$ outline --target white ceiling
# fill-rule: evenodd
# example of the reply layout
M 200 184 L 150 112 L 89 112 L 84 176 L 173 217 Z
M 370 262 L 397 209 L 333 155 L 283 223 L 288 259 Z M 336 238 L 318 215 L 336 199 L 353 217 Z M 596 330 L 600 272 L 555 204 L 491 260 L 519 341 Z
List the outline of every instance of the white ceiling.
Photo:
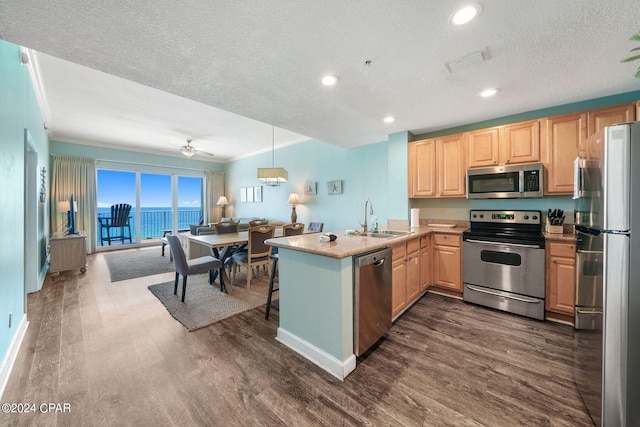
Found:
M 498 117 L 640 89 L 640 81 L 632 76 L 637 64 L 619 62 L 636 44 L 627 39 L 639 30 L 640 10 L 637 0 L 540 0 L 536 1 L 480 0 L 483 10 L 479 18 L 463 28 L 452 28 L 447 21 L 453 9 L 465 2 L 445 0 L 400 0 L 246 1 L 221 2 L 51 0 L 0 0 L 0 38 L 45 53 L 37 56 L 51 116 L 49 126 L 52 139 L 166 153 L 194 138 L 194 145 L 215 154 L 212 161 L 223 161 L 271 149 L 271 125 L 276 125 L 275 145 L 280 146 L 312 138 L 347 148 L 385 141 L 389 133 L 407 130 L 418 134 Z M 444 63 L 486 48 L 491 59 L 451 74 L 445 68 Z M 339 76 L 339 84 L 330 88 L 319 85 L 320 76 L 330 72 Z M 498 95 L 487 100 L 476 96 L 481 90 L 490 86 L 500 87 Z M 398 117 L 394 124 L 384 124 L 381 119 L 389 114 Z

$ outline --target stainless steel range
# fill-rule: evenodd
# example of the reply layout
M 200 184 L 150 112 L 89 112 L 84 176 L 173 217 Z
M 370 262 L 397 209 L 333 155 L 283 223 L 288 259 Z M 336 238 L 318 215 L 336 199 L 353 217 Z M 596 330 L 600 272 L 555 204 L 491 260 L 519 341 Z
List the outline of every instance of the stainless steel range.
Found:
M 463 298 L 466 301 L 544 321 L 545 295 L 545 240 L 541 230 L 541 211 L 492 211 L 471 210 L 470 215 L 470 229 L 463 233 L 463 279 L 464 285 Z

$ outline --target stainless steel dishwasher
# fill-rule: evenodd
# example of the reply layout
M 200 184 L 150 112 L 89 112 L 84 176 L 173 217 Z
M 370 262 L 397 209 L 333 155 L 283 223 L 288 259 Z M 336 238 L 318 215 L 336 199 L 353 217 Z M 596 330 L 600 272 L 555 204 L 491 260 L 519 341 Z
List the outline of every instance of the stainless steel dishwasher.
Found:
M 392 252 L 390 248 L 354 256 L 354 352 L 358 357 L 365 352 L 383 336 L 390 328 L 392 324 L 391 306 L 392 298 L 392 269 L 391 260 Z

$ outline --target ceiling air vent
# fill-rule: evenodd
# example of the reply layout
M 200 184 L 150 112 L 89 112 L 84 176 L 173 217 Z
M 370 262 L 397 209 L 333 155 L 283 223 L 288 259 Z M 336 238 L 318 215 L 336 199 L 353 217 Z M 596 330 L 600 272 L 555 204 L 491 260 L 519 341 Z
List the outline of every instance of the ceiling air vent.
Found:
M 445 63 L 445 67 L 449 73 L 453 73 L 458 72 L 465 69 L 470 68 L 474 65 L 489 59 L 490 57 L 487 47 L 486 49 L 480 51 L 474 52 L 465 56 L 449 62 Z

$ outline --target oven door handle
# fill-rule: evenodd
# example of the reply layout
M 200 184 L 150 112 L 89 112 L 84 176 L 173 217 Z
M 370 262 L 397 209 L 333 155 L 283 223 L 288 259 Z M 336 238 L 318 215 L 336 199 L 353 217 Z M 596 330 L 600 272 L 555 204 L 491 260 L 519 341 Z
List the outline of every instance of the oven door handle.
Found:
M 499 296 L 505 298 L 514 300 L 526 303 L 537 304 L 541 302 L 540 300 L 532 298 L 518 297 L 510 295 L 506 295 L 501 292 L 496 292 L 481 288 L 472 285 L 466 284 L 467 288 L 474 291 L 487 294 L 494 296 Z
M 475 243 L 494 245 L 505 246 L 511 246 L 516 247 L 529 248 L 542 249 L 537 245 L 518 244 L 512 243 L 502 243 L 498 242 L 486 241 L 471 239 L 467 239 L 466 242 Z

